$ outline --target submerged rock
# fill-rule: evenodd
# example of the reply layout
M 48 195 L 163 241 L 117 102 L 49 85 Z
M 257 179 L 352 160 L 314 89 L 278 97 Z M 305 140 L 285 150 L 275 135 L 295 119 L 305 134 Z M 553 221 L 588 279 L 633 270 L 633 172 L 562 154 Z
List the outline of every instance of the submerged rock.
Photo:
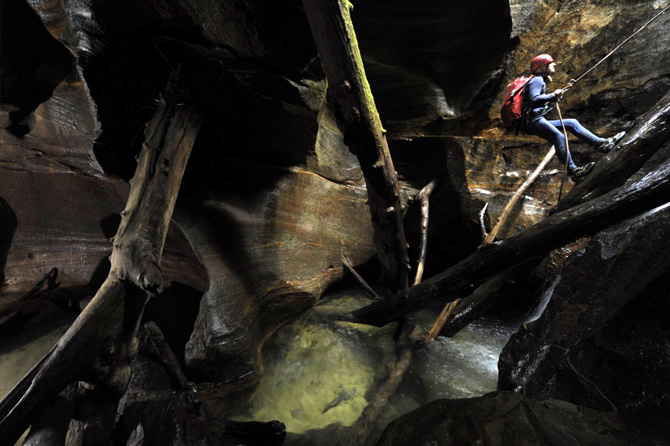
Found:
M 478 398 L 454 400 L 436 400 L 392 422 L 383 433 L 376 446 L 410 446 L 419 445 L 452 446 L 474 445 L 499 446 L 539 445 L 554 446 L 574 445 L 587 446 L 621 446 L 634 444 L 622 434 L 623 426 L 614 413 L 601 412 L 560 401 L 552 400 L 537 402 L 512 392 L 494 392 Z

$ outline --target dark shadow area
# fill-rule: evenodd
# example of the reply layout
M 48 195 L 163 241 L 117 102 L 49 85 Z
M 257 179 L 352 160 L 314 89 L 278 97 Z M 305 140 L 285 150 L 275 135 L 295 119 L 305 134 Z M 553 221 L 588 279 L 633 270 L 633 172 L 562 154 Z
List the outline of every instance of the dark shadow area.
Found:
M 383 120 L 393 122 L 416 119 L 434 119 L 441 115 L 450 120 L 461 116 L 497 69 L 510 48 L 510 36 L 512 28 L 510 5 L 507 0 L 444 1 L 439 3 L 425 0 L 409 3 L 398 0 L 384 2 L 383 8 L 375 1 L 359 1 L 351 13 L 373 93 Z
M 150 300 L 145 309 L 144 318 L 155 322 L 161 330 L 168 344 L 181 364 L 182 369 L 186 370 L 184 356 L 186 344 L 189 340 L 194 327 L 199 310 L 201 297 L 204 293 L 188 285 L 173 281 L 160 295 Z
M 463 214 L 462 205 L 463 198 L 456 184 L 464 178 L 452 178 L 450 174 L 466 175 L 462 148 L 449 145 L 449 140 L 442 138 L 422 138 L 415 140 L 390 140 L 389 145 L 399 177 L 419 190 L 436 178 L 438 182 L 429 199 L 429 218 L 427 252 L 425 267 L 424 280 L 446 269 L 474 252 L 481 242 L 481 230 L 478 223 L 470 220 Z M 412 269 L 410 276 L 410 281 L 414 279 L 421 242 L 421 207 L 419 201 L 412 201 L 405 215 L 404 224 Z
M 4 271 L 6 266 L 7 258 L 13 240 L 14 234 L 18 226 L 17 216 L 12 208 L 4 198 L 0 197 L 0 291 L 5 279 L 5 275 Z
M 34 120 L 32 113 L 40 104 L 50 98 L 55 88 L 68 74 L 74 67 L 74 57 L 65 47 L 54 39 L 44 26 L 40 18 L 24 0 L 3 0 L 0 4 L 0 58 L 2 65 L 0 80 L 1 109 L 9 111 L 9 121 L 7 129 L 19 138 L 30 132 Z
M 121 215 L 114 213 L 103 217 L 100 222 L 100 226 L 105 237 L 109 239 L 113 237 L 116 233 L 121 222 Z
M 79 64 L 95 106 L 96 115 L 102 130 L 94 145 L 94 154 L 106 172 L 127 179 L 131 178 L 135 168 L 134 157 L 142 146 L 144 125 L 153 115 L 155 104 L 171 73 L 181 62 L 189 73 L 189 90 L 198 106 L 205 111 L 209 124 L 205 124 L 199 138 L 214 144 L 218 149 L 247 159 L 262 158 L 270 164 L 291 165 L 304 159 L 304 152 L 311 148 L 316 130 L 314 115 L 306 107 L 296 115 L 283 107 L 283 100 L 295 104 L 301 101 L 296 89 L 264 61 L 243 56 L 234 46 L 243 43 L 238 41 L 213 44 L 202 23 L 202 13 L 178 2 L 137 3 L 124 0 L 114 3 L 73 0 L 67 7 L 72 11 L 70 25 L 74 34 L 81 35 L 77 50 Z M 313 56 L 311 39 L 297 39 L 292 33 L 305 34 L 309 32 L 302 14 L 296 15 L 301 6 L 298 1 L 276 6 L 271 2 L 241 12 L 243 16 L 254 14 L 253 22 L 246 23 L 237 16 L 219 26 L 249 32 L 256 25 L 260 32 L 278 36 L 272 47 L 290 38 L 302 43 L 300 49 L 288 55 L 290 60 L 299 59 L 306 65 Z M 215 9 L 212 13 L 230 10 L 239 15 L 235 7 L 225 4 L 206 6 Z M 271 59 L 288 68 L 287 54 Z M 291 33 L 286 33 L 286 21 L 295 25 Z M 276 20 L 278 16 L 287 18 L 278 29 Z M 296 119 L 307 119 L 308 125 L 296 123 Z

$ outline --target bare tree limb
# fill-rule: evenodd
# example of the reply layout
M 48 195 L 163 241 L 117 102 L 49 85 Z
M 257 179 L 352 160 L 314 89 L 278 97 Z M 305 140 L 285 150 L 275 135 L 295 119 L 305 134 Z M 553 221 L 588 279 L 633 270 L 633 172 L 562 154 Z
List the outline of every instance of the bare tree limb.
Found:
M 500 215 L 496 224 L 489 234 L 487 234 L 483 241 L 484 244 L 492 242 L 496 237 L 501 228 L 504 226 L 510 213 L 523 193 L 531 186 L 553 157 L 555 153 L 555 148 L 553 145 L 535 170 L 517 190 L 505 207 Z
M 485 216 L 486 210 L 489 204 L 487 201 L 483 207 L 479 214 L 479 218 L 480 226 L 482 234 L 482 240 L 484 240 L 487 236 L 487 234 L 485 222 Z
M 406 240 L 402 218 L 402 207 L 397 176 L 390 154 L 383 128 L 365 72 L 350 14 L 351 3 L 347 0 L 303 0 L 303 4 L 329 85 L 328 100 L 336 107 L 336 116 L 344 134 L 344 141 L 358 158 L 367 186 L 368 200 L 374 231 L 374 239 L 382 269 L 382 279 L 393 290 L 406 289 L 409 266 Z
M 395 294 L 387 299 L 372 304 L 352 312 L 350 321 L 380 326 L 398 319 L 405 315 L 439 302 L 452 301 L 504 270 L 537 256 L 545 254 L 578 238 L 595 232 L 666 203 L 670 189 L 670 161 L 667 161 L 637 183 L 618 189 L 588 202 L 553 215 L 541 222 L 502 241 L 485 245 L 470 256 L 447 270 L 418 285 Z
M 414 284 L 415 286 L 422 281 L 424 270 L 427 251 L 429 215 L 429 198 L 437 183 L 437 180 L 433 180 L 422 189 L 417 196 L 417 198 L 421 205 L 421 213 L 422 217 L 421 224 L 421 242 L 419 259 Z
M 145 142 L 139 157 L 137 169 L 132 180 L 127 205 L 122 214 L 122 220 L 113 242 L 110 273 L 96 295 L 53 349 L 15 388 L 0 405 L 0 438 L 12 445 L 34 420 L 37 413 L 49 404 L 70 382 L 81 381 L 93 384 L 118 400 L 125 390 L 130 374 L 130 362 L 138 350 L 137 332 L 144 307 L 149 298 L 162 290 L 160 263 L 167 230 L 188 158 L 202 121 L 201 113 L 184 98 L 177 87 L 179 73 L 174 74 L 147 129 Z
M 352 429 L 352 433 L 347 442 L 347 446 L 356 446 L 365 444 L 373 430 L 378 419 L 387 404 L 389 399 L 397 390 L 405 374 L 411 363 L 413 355 L 412 350 L 419 339 L 422 330 L 412 321 L 405 320 L 401 322 L 399 341 L 396 347 L 397 352 L 397 360 L 391 362 L 388 378 L 377 391 L 375 395 L 365 408 Z M 438 181 L 433 180 L 421 190 L 416 199 L 421 203 L 422 218 L 421 223 L 421 240 L 420 255 L 414 285 L 420 283 L 422 279 L 427 249 L 429 216 L 429 199 Z
M 379 299 L 379 296 L 362 277 L 355 270 L 347 258 L 343 254 L 342 261 L 344 265 L 368 292 L 372 296 Z

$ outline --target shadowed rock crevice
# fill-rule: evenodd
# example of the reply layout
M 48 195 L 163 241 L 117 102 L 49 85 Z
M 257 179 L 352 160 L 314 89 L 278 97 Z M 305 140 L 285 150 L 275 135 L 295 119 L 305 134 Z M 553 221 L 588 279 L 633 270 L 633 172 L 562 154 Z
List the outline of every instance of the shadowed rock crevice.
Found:
M 2 2 L 0 13 L 0 26 L 2 30 L 0 42 L 0 57 L 2 61 L 2 68 L 0 80 L 0 94 L 2 110 L 8 112 L 8 121 L 2 124 L 15 135 L 21 137 L 28 133 L 34 125 L 34 118 L 32 114 L 39 104 L 50 98 L 55 88 L 68 74 L 73 68 L 74 58 L 66 48 L 51 36 L 38 16 L 24 0 L 7 0 Z

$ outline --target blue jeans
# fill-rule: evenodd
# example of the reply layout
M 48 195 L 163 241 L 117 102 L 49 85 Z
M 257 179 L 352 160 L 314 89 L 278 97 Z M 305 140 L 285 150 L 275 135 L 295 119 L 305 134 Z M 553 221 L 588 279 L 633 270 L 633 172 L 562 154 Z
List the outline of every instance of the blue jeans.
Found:
M 563 134 L 560 120 L 548 120 L 542 116 L 537 118 L 526 120 L 524 129 L 526 133 L 538 136 L 546 140 L 555 146 L 559 160 L 565 166 L 566 158 L 566 149 L 565 138 Z M 581 140 L 595 146 L 605 141 L 605 139 L 598 137 L 580 124 L 578 120 L 574 119 L 564 119 L 563 122 L 565 126 L 566 130 L 577 136 Z M 573 170 L 576 166 L 571 157 L 568 154 L 568 168 Z

